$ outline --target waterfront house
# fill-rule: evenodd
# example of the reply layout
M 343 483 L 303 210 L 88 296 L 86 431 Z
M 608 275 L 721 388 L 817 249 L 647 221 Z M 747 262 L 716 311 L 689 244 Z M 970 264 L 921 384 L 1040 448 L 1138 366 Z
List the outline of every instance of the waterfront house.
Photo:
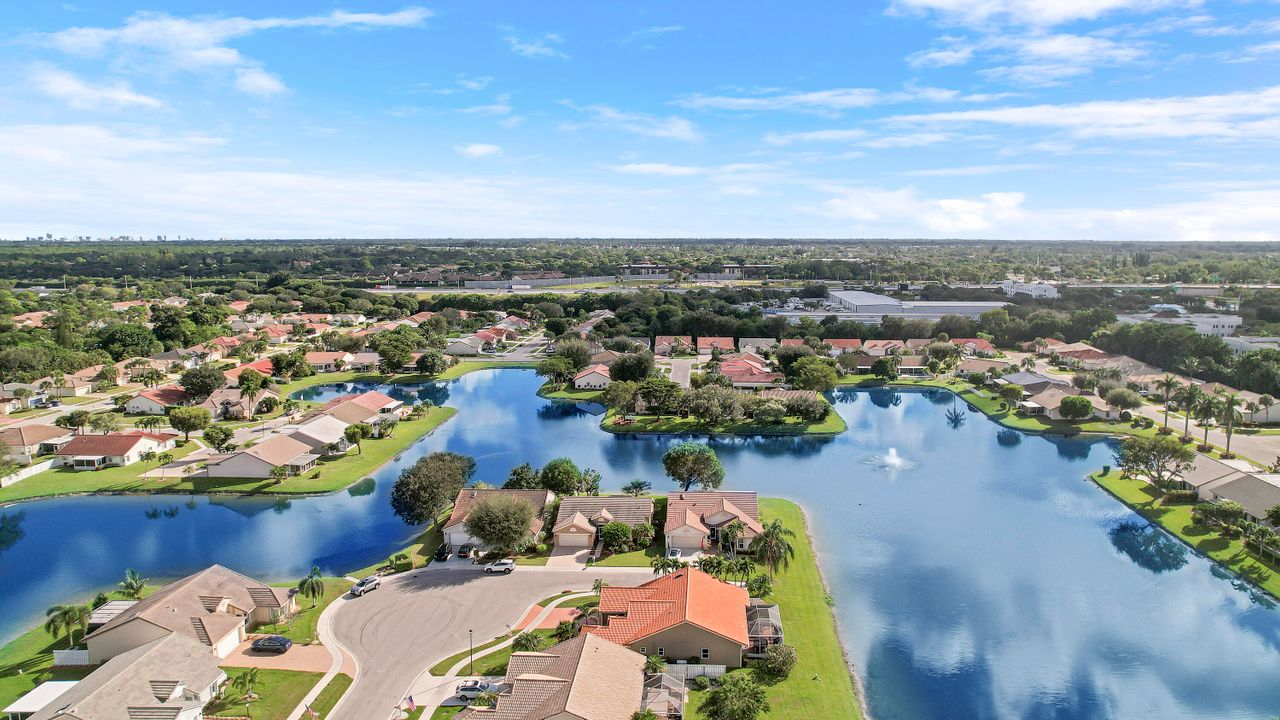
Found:
M 284 468 L 287 476 L 296 476 L 307 472 L 314 468 L 319 457 L 310 445 L 285 435 L 273 435 L 252 446 L 227 454 L 209 456 L 205 469 L 207 476 L 213 478 L 271 479 L 276 468 Z
M 735 521 L 743 523 L 744 531 L 737 540 L 736 551 L 745 551 L 750 543 L 762 530 L 759 518 L 758 497 L 755 491 L 673 491 L 668 494 L 667 518 L 663 531 L 667 548 L 676 548 L 689 553 L 696 553 L 713 548 L 721 543 L 721 531 Z
M 470 534 L 465 526 L 466 520 L 473 505 L 486 497 L 503 496 L 522 499 L 530 504 L 534 511 L 529 530 L 530 541 L 536 541 L 544 526 L 545 507 L 555 499 L 554 493 L 546 490 L 531 490 L 463 488 L 456 497 L 453 509 L 443 528 L 445 542 L 455 546 L 467 544 L 483 546 L 482 542 Z
M 292 428 L 284 428 L 290 437 L 311 447 L 313 452 L 322 455 L 340 455 L 347 452 L 351 446 L 344 435 L 348 424 L 333 416 L 321 414 L 305 421 Z
M 345 367 L 353 358 L 352 354 L 347 352 L 307 352 L 304 359 L 316 373 L 326 373 L 339 371 Z
M 169 584 L 152 593 L 86 636 L 85 641 L 91 663 L 98 664 L 172 634 L 182 635 L 206 647 L 218 658 L 226 658 L 246 637 L 248 630 L 255 626 L 278 621 L 297 609 L 290 589 L 273 587 L 219 565 L 212 566 Z
M 56 453 L 74 438 L 69 430 L 51 425 L 31 424 L 0 429 L 0 443 L 6 448 L 9 458 L 21 464 L 30 464 L 36 457 Z
M 598 612 L 582 629 L 584 634 L 594 635 L 627 647 L 643 655 L 655 655 L 673 662 L 686 660 L 697 663 L 742 667 L 745 653 L 751 646 L 746 617 L 751 604 L 749 594 L 744 588 L 720 580 L 693 567 L 686 567 L 633 587 L 612 585 L 601 589 Z
M 611 379 L 609 367 L 603 364 L 597 364 L 585 368 L 576 374 L 574 378 L 574 387 L 579 390 L 601 390 L 605 388 L 611 383 Z
M 58 450 L 54 459 L 54 467 L 69 467 L 75 470 L 95 470 L 111 466 L 125 466 L 140 461 L 143 453 L 150 452 L 158 453 L 172 450 L 176 445 L 177 436 L 172 434 L 130 431 L 93 435 L 82 435 L 74 437 Z
M 1043 416 L 1058 420 L 1065 419 L 1061 412 L 1061 405 L 1064 398 L 1074 396 L 1083 397 L 1089 401 L 1092 409 L 1090 418 L 1110 420 L 1119 418 L 1119 411 L 1097 396 L 1090 394 L 1083 394 L 1072 387 L 1049 386 L 1025 398 L 1017 404 L 1018 409 L 1025 414 Z
M 652 522 L 654 504 L 652 499 L 620 495 L 608 496 L 575 496 L 562 498 L 557 514 L 557 522 L 552 532 L 556 547 L 592 547 L 596 542 L 598 529 L 611 522 L 623 523 L 631 527 Z
M 484 341 L 478 337 L 472 336 L 456 338 L 449 341 L 444 352 L 447 354 L 457 356 L 475 356 L 481 354 L 484 349 Z
M 187 404 L 189 398 L 185 390 L 177 385 L 167 385 L 143 391 L 128 400 L 125 406 L 126 413 L 140 415 L 166 415 L 170 408 Z
M 273 390 L 262 388 L 251 397 L 242 395 L 239 388 L 223 388 L 215 391 L 198 406 L 209 410 L 214 420 L 240 420 L 259 413 L 264 402 L 270 397 L 275 401 L 279 400 L 278 394 Z

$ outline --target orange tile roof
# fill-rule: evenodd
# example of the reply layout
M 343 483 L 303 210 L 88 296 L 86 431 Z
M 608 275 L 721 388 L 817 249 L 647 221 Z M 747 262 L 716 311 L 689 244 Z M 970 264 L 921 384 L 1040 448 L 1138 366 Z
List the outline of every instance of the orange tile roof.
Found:
M 749 602 L 749 594 L 745 589 L 719 580 L 695 568 L 685 568 L 634 587 L 609 586 L 602 589 L 599 610 L 609 616 L 607 625 L 583 627 L 584 631 L 624 645 L 686 623 L 736 642 L 745 647 L 749 644 L 745 610 Z

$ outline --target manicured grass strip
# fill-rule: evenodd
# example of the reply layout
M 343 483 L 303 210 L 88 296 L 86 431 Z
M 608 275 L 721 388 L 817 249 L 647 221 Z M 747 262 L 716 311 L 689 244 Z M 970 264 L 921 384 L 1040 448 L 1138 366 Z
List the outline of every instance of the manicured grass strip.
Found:
M 511 652 L 510 645 L 488 657 L 482 657 L 485 651 L 519 633 L 507 633 L 475 647 L 475 661 L 476 669 L 479 674 L 503 674 Z M 471 649 L 465 649 L 438 662 L 429 669 L 429 674 L 435 676 L 443 676 L 457 663 L 471 656 Z M 572 591 L 552 596 L 536 603 L 542 608 L 563 606 L 559 601 L 566 596 L 576 593 Z M 497 667 L 492 658 L 501 658 L 502 671 L 494 673 L 480 672 L 483 668 Z M 563 607 L 582 607 L 578 600 L 564 603 Z M 539 630 L 533 632 L 550 636 L 551 630 Z M 596 600 L 595 596 L 583 599 L 583 602 Z
M 470 372 L 487 369 L 504 368 L 532 368 L 538 365 L 536 361 L 479 360 L 472 361 L 463 360 L 448 369 L 434 379 L 442 381 L 455 379 Z
M 644 549 L 610 555 L 594 563 L 598 567 L 650 567 L 651 559 L 663 555 L 664 549 L 661 535 L 659 535 L 653 544 Z
M 513 645 L 508 645 L 482 657 L 478 653 L 475 659 L 475 673 L 467 673 L 483 676 L 505 676 L 511 654 L 514 652 Z M 539 629 L 528 631 L 542 639 L 542 647 L 547 647 L 554 644 L 553 629 Z
M 321 718 L 328 717 L 330 712 L 354 681 L 350 676 L 344 673 L 339 673 L 333 677 L 311 704 L 311 708 Z
M 443 512 L 437 522 L 423 532 L 409 545 L 403 549 L 392 553 L 388 556 L 403 552 L 409 555 L 413 569 L 425 566 L 433 561 L 433 554 L 436 549 L 443 541 L 442 524 L 449 516 L 451 512 L 451 506 Z M 363 568 L 348 573 L 351 577 L 361 578 L 373 574 L 381 568 L 386 567 L 389 561 L 385 560 Z
M 548 382 L 539 388 L 537 395 L 549 399 L 575 401 L 599 401 L 603 393 L 598 390 L 577 390 L 569 384 L 563 384 Z
M 833 409 L 822 422 L 811 423 L 796 417 L 786 417 L 782 423 L 774 425 L 763 424 L 748 420 L 736 422 L 724 422 L 710 425 L 692 417 L 665 416 L 660 419 L 654 416 L 638 416 L 632 424 L 616 425 L 612 422 L 618 414 L 616 410 L 609 410 L 602 419 L 600 426 L 605 431 L 618 434 L 680 434 L 785 436 L 790 435 L 838 435 L 847 429 L 845 422 Z
M 263 625 L 256 629 L 256 633 L 286 636 L 298 644 L 319 643 L 316 627 L 321 614 L 332 602 L 346 593 L 352 583 L 343 578 L 325 576 L 322 580 L 325 589 L 322 597 L 317 599 L 314 608 L 311 600 L 300 595 L 296 596 L 296 601 L 300 609 L 283 623 Z M 277 586 L 286 587 L 296 587 L 296 582 Z
M 406 420 L 397 425 L 391 438 L 368 439 L 362 442 L 363 452 L 351 451 L 340 457 L 322 460 L 315 471 L 285 479 L 278 484 L 268 479 L 187 478 L 140 478 L 141 473 L 156 466 L 137 463 L 129 466 L 92 471 L 73 471 L 60 468 L 43 472 L 0 490 L 0 503 L 63 495 L 90 493 L 257 494 L 275 495 L 328 493 L 343 489 L 367 476 L 454 415 L 457 409 L 450 407 L 435 407 L 418 420 Z M 176 460 L 198 447 L 192 442 L 172 452 Z
M 216 699 L 206 707 L 206 716 L 220 717 L 248 715 L 256 720 L 285 720 L 316 683 L 323 677 L 324 673 L 265 669 L 259 669 L 257 682 L 252 691 L 259 697 L 246 703 L 241 692 L 231 686 L 235 678 L 248 670 L 243 668 L 228 668 L 227 689 L 222 698 Z M 246 714 L 246 704 L 249 710 Z
M 1247 550 L 1242 539 L 1224 537 L 1216 531 L 1192 521 L 1192 504 L 1162 504 L 1150 484 L 1137 479 L 1123 477 L 1117 469 L 1107 474 L 1097 473 L 1089 476 L 1094 482 L 1146 518 L 1174 534 L 1199 552 L 1252 583 L 1273 597 L 1280 598 L 1280 566 L 1263 561 Z
M 443 676 L 455 665 L 459 662 L 470 657 L 471 653 L 470 649 L 466 649 L 438 662 L 429 669 L 429 674 L 435 676 Z M 493 647 L 509 638 L 510 634 L 505 634 L 488 641 L 475 647 L 475 659 L 480 660 L 483 651 Z

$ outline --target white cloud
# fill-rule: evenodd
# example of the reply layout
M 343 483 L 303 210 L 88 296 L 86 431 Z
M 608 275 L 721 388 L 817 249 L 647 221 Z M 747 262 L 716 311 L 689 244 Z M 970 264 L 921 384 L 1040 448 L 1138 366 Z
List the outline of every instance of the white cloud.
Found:
M 674 104 L 691 109 L 754 112 L 791 112 L 815 114 L 834 117 L 844 112 L 879 105 L 913 102 L 986 102 L 1002 95 L 979 94 L 969 95 L 950 89 L 927 87 L 908 87 L 899 91 L 884 92 L 873 88 L 840 88 L 825 90 L 797 92 L 787 92 L 772 90 L 767 93 L 713 96 L 696 94 L 677 99 Z
M 974 55 L 975 49 L 969 46 L 954 46 L 916 52 L 907 57 L 908 64 L 914 68 L 935 68 L 962 65 L 970 61 Z
M 31 80 L 38 91 L 47 96 L 60 100 L 77 109 L 114 109 L 136 106 L 155 108 L 163 107 L 163 103 L 158 99 L 135 92 L 127 82 L 119 81 L 95 85 L 87 82 L 71 73 L 47 64 L 38 64 L 32 68 Z
M 908 133 L 873 136 L 863 129 L 829 129 L 813 131 L 785 133 L 768 133 L 763 138 L 765 142 L 772 145 L 785 146 L 799 143 L 828 142 L 852 143 L 867 147 L 879 149 L 926 146 L 952 140 L 955 136 L 949 133 L 937 132 L 926 132 Z
M 870 134 L 866 131 L 861 129 L 828 129 L 826 130 L 780 133 L 767 133 L 764 137 L 765 142 L 772 145 L 788 145 L 803 142 L 847 142 L 863 140 Z
M 1193 6 L 1199 4 L 1198 0 L 892 0 L 889 9 L 890 14 L 911 15 L 932 15 L 945 22 L 974 26 L 981 26 L 1000 23 L 1034 26 L 1049 26 L 1082 20 L 1092 20 L 1106 14 L 1122 11 L 1143 12 L 1178 6 Z
M 242 92 L 253 95 L 262 96 L 269 96 L 278 94 L 286 91 L 286 86 L 278 77 L 259 68 L 240 68 L 236 69 L 235 87 Z
M 880 136 L 866 141 L 862 144 L 867 147 L 878 149 L 907 148 L 934 145 L 954 140 L 956 136 L 950 133 L 938 132 L 917 132 Z
M 501 147 L 493 144 L 474 143 L 471 144 L 455 146 L 455 150 L 459 153 L 467 157 L 476 158 L 486 157 L 496 155 L 501 153 Z
M 1035 164 L 997 164 L 987 165 L 925 169 L 920 170 L 906 171 L 900 174 L 907 176 L 918 177 L 967 177 L 1026 171 L 1044 168 L 1046 166 Z
M 471 78 L 463 74 L 458 76 L 457 84 L 462 88 L 466 90 L 476 91 L 481 90 L 489 86 L 493 81 L 492 76 L 484 76 Z
M 960 124 L 988 124 L 1061 130 L 1075 137 L 1121 139 L 1192 138 L 1274 140 L 1280 136 L 1280 85 L 1259 90 L 1215 95 L 1140 99 L 1117 101 L 1094 101 L 1071 104 L 1052 104 L 898 116 L 888 120 L 898 124 L 951 125 Z
M 509 115 L 512 111 L 509 94 L 503 94 L 496 97 L 493 103 L 462 108 L 457 111 L 461 113 L 480 116 L 502 116 Z
M 1067 78 L 1088 74 L 1096 67 L 1125 65 L 1143 58 L 1147 50 L 1139 45 L 1120 43 L 1104 38 L 1063 33 L 1065 34 L 1038 34 L 1020 37 L 994 39 L 987 44 L 996 47 L 1006 48 L 1013 59 L 1012 64 L 988 69 L 982 74 L 1022 84 L 1035 85 L 1053 84 Z
M 226 43 L 267 30 L 297 28 L 337 29 L 342 28 L 368 29 L 418 26 L 432 14 L 429 10 L 417 6 L 390 13 L 356 13 L 336 11 L 327 14 L 289 18 L 285 17 L 258 18 L 201 16 L 184 18 L 153 12 L 139 12 L 129 17 L 122 26 L 114 28 L 92 27 L 76 27 L 34 37 L 39 41 L 66 53 L 90 57 L 116 53 L 123 65 L 151 72 L 189 72 L 234 69 L 258 69 L 259 65 Z M 245 85 L 247 91 L 261 93 L 271 84 L 263 78 L 251 76 Z
M 708 170 L 702 167 L 661 163 L 633 163 L 619 166 L 616 168 L 619 172 L 627 174 L 657 175 L 669 177 L 681 177 L 699 175 L 704 173 Z
M 647 41 L 655 37 L 684 31 L 685 27 L 681 25 L 665 25 L 661 26 L 650 26 L 636 30 L 620 40 L 621 44 L 628 44 L 640 41 Z
M 554 33 L 545 33 L 541 37 L 530 40 L 526 40 L 514 35 L 510 35 L 504 38 L 512 52 L 523 57 L 550 57 L 562 59 L 569 59 L 568 55 L 554 46 L 562 43 L 564 38 Z
M 831 217 L 855 221 L 870 229 L 902 224 L 897 233 L 913 228 L 931 235 L 954 236 L 969 236 L 980 235 L 1022 218 L 1024 194 L 1016 192 L 988 193 L 972 198 L 925 198 L 913 189 L 886 190 L 874 188 L 851 188 L 831 187 L 825 189 L 834 195 L 820 206 L 819 212 Z M 859 227 L 853 233 L 861 235 L 866 232 Z
M 638 135 L 694 142 L 702 140 L 702 136 L 692 121 L 676 116 L 658 116 L 644 113 L 623 111 L 606 105 L 593 105 L 580 107 L 569 101 L 562 101 L 561 104 L 589 115 L 591 119 L 586 123 L 570 123 L 563 126 L 568 129 L 574 129 L 586 125 L 612 128 Z

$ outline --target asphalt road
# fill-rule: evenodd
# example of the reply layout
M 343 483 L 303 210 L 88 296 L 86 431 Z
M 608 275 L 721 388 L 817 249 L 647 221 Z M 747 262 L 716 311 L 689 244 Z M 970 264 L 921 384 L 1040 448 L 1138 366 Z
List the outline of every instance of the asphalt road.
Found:
M 398 706 L 413 680 L 437 661 L 468 646 L 468 629 L 473 630 L 476 646 L 507 632 L 531 604 L 565 590 L 589 590 L 596 576 L 617 584 L 638 584 L 652 577 L 647 571 L 608 569 L 566 571 L 520 568 L 508 576 L 487 576 L 476 566 L 441 567 L 434 564 L 427 569 L 386 578 L 378 590 L 346 603 L 332 618 L 333 635 L 359 662 L 358 679 L 338 709 L 337 720 L 384 720 Z

